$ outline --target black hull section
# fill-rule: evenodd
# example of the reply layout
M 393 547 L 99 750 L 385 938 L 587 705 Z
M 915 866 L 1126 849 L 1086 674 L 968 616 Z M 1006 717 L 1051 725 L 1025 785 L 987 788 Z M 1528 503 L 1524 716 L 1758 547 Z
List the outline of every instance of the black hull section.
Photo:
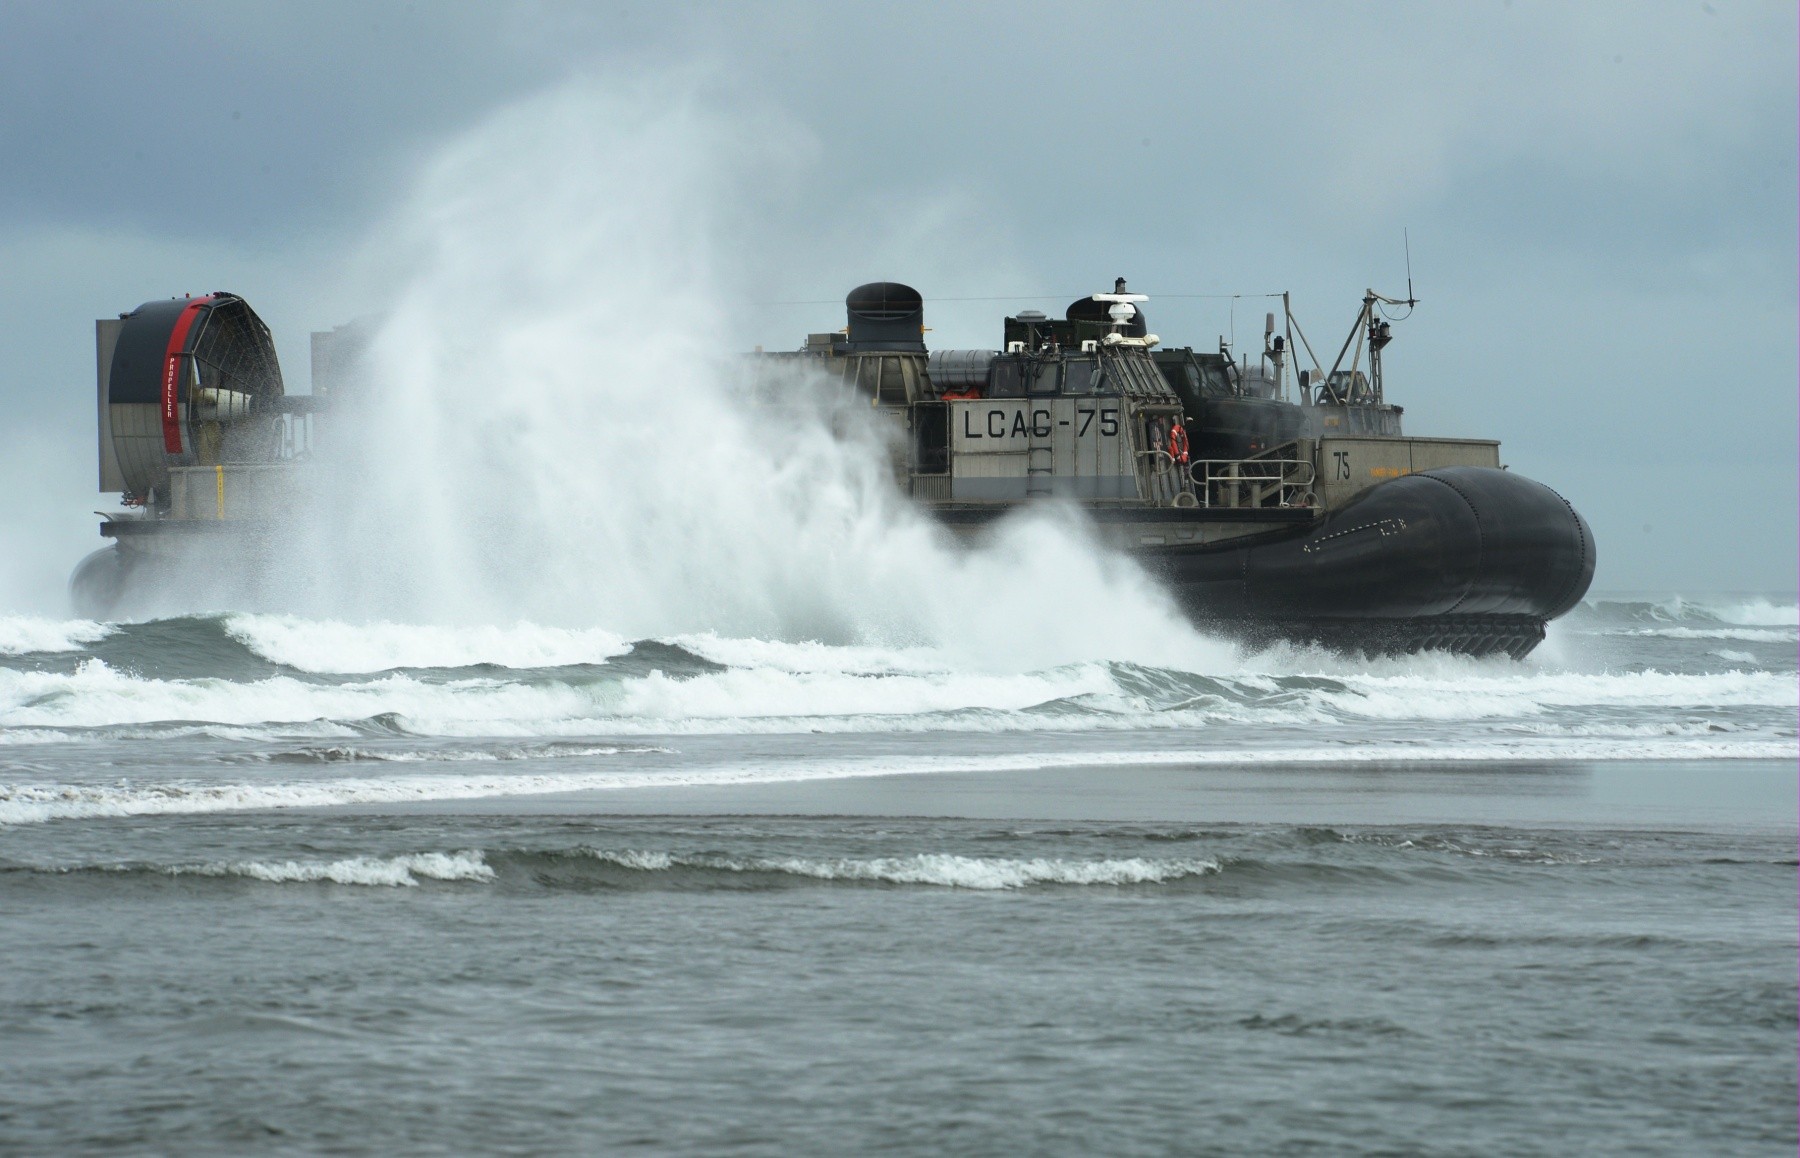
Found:
M 1374 487 L 1301 533 L 1277 533 L 1230 545 L 1165 548 L 1142 555 L 1147 566 L 1166 581 L 1195 621 L 1253 641 L 1291 639 L 1377 653 L 1431 649 L 1522 657 L 1543 638 L 1545 622 L 1569 611 L 1586 594 L 1596 564 L 1591 530 L 1567 501 L 1544 485 L 1503 470 L 1457 466 L 1410 475 Z
M 126 596 L 130 569 L 129 562 L 117 547 L 110 545 L 86 556 L 77 566 L 70 578 L 68 589 L 73 612 L 79 617 L 96 620 L 108 619 L 117 611 Z

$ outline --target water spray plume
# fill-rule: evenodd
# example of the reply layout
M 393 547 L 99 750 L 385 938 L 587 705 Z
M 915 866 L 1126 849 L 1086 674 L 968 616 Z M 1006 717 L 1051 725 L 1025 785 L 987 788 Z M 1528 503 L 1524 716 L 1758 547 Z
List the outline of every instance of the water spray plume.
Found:
M 330 564 L 309 576 L 330 615 L 455 623 L 530 622 L 609 629 L 630 639 L 684 633 L 930 647 L 1003 668 L 1101 657 L 1162 662 L 1229 657 L 1230 649 L 1201 640 L 1135 565 L 1095 549 L 1074 512 L 1051 510 L 1012 520 L 983 549 L 963 550 L 895 490 L 888 447 L 866 413 L 802 376 L 780 384 L 779 405 L 759 405 L 744 387 L 742 363 L 722 347 L 756 230 L 737 191 L 791 181 L 799 134 L 776 119 L 721 111 L 702 102 L 574 85 L 504 112 L 451 145 L 429 169 L 376 250 L 375 266 L 399 275 L 370 351 L 368 392 L 353 414 L 334 415 L 336 450 L 311 544 Z

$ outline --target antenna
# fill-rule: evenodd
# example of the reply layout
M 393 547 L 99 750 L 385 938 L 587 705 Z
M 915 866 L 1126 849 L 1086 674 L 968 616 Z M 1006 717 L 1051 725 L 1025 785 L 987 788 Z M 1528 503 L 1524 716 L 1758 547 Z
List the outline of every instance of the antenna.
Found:
M 1403 243 L 1405 247 L 1406 266 L 1408 289 L 1408 298 L 1407 303 L 1410 308 L 1416 306 L 1417 302 L 1413 294 L 1412 279 L 1410 268 L 1410 250 L 1409 231 L 1403 228 Z

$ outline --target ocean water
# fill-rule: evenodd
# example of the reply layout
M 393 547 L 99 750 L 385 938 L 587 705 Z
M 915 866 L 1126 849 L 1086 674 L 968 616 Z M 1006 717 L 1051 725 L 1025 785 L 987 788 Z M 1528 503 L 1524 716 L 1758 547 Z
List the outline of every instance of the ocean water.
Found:
M 1096 658 L 1046 667 L 953 651 L 684 635 L 645 639 L 524 623 L 461 629 L 230 613 L 115 624 L 0 618 L 0 1152 L 659 1151 L 720 1153 L 1788 1153 L 1796 1149 L 1796 608 L 1791 597 L 1593 597 L 1526 662 L 1423 656 L 1369 661 L 1301 648 L 1246 652 L 1218 642 L 1148 663 Z

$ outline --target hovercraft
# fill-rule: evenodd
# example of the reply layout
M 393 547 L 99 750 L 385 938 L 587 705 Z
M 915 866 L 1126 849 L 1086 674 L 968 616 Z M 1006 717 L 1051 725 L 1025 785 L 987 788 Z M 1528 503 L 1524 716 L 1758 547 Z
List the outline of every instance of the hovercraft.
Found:
M 1074 300 L 1059 320 L 1031 310 L 1004 318 L 999 349 L 928 350 L 921 295 L 909 286 L 883 281 L 850 292 L 843 331 L 812 334 L 798 351 L 762 355 L 772 364 L 801 361 L 860 395 L 900 429 L 907 451 L 899 483 L 949 527 L 971 535 L 1024 503 L 1053 498 L 1080 505 L 1108 543 L 1135 556 L 1170 589 L 1198 625 L 1255 643 L 1284 639 L 1377 653 L 1432 649 L 1523 657 L 1543 639 L 1547 622 L 1571 610 L 1588 590 L 1595 564 L 1594 539 L 1581 515 L 1551 488 L 1503 468 L 1495 440 L 1408 437 L 1402 430 L 1402 409 L 1385 400 L 1381 356 L 1393 333 L 1381 307 L 1415 305 L 1368 291 L 1337 361 L 1290 374 L 1294 336 L 1312 354 L 1282 294 L 1282 327 L 1269 312 L 1260 358 L 1166 346 L 1148 329 L 1143 302 L 1120 278 L 1111 291 Z
M 798 350 L 757 355 L 769 385 L 797 370 L 826 378 L 893 426 L 904 451 L 893 460 L 898 485 L 957 535 L 974 539 L 1020 505 L 1050 500 L 1078 505 L 1106 543 L 1138 558 L 1202 628 L 1258 644 L 1284 639 L 1374 653 L 1431 650 L 1524 657 L 1589 589 L 1596 555 L 1585 520 L 1553 489 L 1503 468 L 1495 440 L 1409 437 L 1384 393 L 1381 357 L 1393 334 L 1383 308 L 1415 304 L 1369 292 L 1331 368 L 1315 357 L 1282 294 L 1282 325 L 1270 311 L 1259 358 L 1164 345 L 1148 328 L 1141 295 L 1118 280 L 1111 291 L 1080 297 L 1056 320 L 1034 310 L 1005 317 L 997 349 L 928 350 L 921 294 L 898 282 L 872 282 L 849 293 L 843 330 L 811 334 Z M 130 611 L 133 593 L 159 581 L 191 585 L 199 574 L 253 579 L 305 472 L 315 412 L 327 408 L 368 334 L 357 326 L 313 335 L 313 395 L 286 396 L 268 329 L 240 296 L 219 293 L 150 303 L 97 325 L 101 490 L 119 492 L 124 510 L 102 516 L 101 533 L 115 543 L 81 562 L 70 581 L 77 613 L 100 619 Z M 1292 373 L 1297 337 L 1312 366 Z

